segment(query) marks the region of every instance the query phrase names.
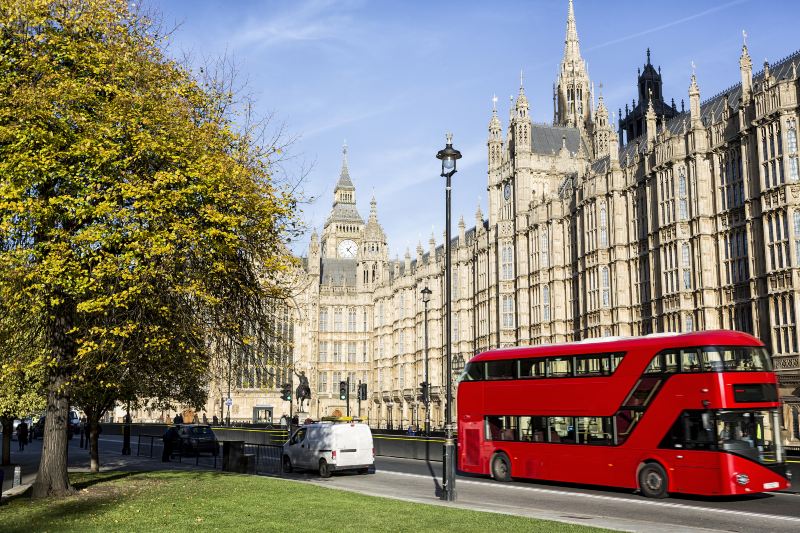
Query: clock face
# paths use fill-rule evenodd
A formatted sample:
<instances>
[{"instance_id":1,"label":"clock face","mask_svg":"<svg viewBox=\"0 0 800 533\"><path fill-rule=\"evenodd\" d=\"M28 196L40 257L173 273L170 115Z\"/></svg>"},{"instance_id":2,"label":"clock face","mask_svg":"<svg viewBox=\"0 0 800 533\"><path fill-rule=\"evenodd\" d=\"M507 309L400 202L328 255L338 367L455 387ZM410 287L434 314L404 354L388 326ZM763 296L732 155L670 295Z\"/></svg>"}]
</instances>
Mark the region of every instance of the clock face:
<instances>
[{"instance_id":1,"label":"clock face","mask_svg":"<svg viewBox=\"0 0 800 533\"><path fill-rule=\"evenodd\" d=\"M340 258L344 258L351 259L356 257L357 253L357 246L355 242L351 240L345 240L340 242L337 249Z\"/></svg>"},{"instance_id":2,"label":"clock face","mask_svg":"<svg viewBox=\"0 0 800 533\"><path fill-rule=\"evenodd\" d=\"M504 192L503 190L504 197L507 201L511 196L511 185L507 182L504 187Z\"/></svg>"}]
</instances>

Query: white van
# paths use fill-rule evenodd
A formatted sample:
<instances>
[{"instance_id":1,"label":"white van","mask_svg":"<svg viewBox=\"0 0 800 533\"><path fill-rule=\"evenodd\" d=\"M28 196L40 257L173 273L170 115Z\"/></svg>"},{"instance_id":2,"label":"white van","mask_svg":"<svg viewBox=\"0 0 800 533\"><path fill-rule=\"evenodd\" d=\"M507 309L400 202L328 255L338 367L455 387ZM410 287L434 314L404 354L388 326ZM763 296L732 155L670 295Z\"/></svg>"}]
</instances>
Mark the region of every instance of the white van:
<instances>
[{"instance_id":1,"label":"white van","mask_svg":"<svg viewBox=\"0 0 800 533\"><path fill-rule=\"evenodd\" d=\"M282 463L284 472L291 472L294 468L318 470L321 477L329 477L333 471L354 470L365 475L374 464L374 447L372 435L369 426L359 421L347 418L323 419L323 421L304 425L299 428L284 445Z\"/></svg>"}]
</instances>

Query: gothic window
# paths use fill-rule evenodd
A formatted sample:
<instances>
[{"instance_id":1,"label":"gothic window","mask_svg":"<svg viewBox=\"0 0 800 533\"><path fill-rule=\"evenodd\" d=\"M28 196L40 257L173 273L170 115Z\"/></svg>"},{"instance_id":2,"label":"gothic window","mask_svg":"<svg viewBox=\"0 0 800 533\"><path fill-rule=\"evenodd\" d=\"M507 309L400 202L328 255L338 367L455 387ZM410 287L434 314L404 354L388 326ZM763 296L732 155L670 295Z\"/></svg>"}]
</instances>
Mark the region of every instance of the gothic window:
<instances>
[{"instance_id":1,"label":"gothic window","mask_svg":"<svg viewBox=\"0 0 800 533\"><path fill-rule=\"evenodd\" d=\"M782 147L780 127L779 123L774 123L762 127L760 130L762 137L762 150L761 159L765 185L768 189L784 183L784 173Z\"/></svg>"},{"instance_id":2,"label":"gothic window","mask_svg":"<svg viewBox=\"0 0 800 533\"><path fill-rule=\"evenodd\" d=\"M601 269L602 297L602 305L605 309L610 306L610 282L609 267L604 265Z\"/></svg>"},{"instance_id":3,"label":"gothic window","mask_svg":"<svg viewBox=\"0 0 800 533\"><path fill-rule=\"evenodd\" d=\"M349 383L349 390L350 394L354 394L356 391L357 380L355 372L350 372L348 373Z\"/></svg>"},{"instance_id":4,"label":"gothic window","mask_svg":"<svg viewBox=\"0 0 800 533\"><path fill-rule=\"evenodd\" d=\"M382 336L379 340L378 353L379 357L382 358L385 356L385 348L384 339Z\"/></svg>"},{"instance_id":5,"label":"gothic window","mask_svg":"<svg viewBox=\"0 0 800 533\"><path fill-rule=\"evenodd\" d=\"M405 318L405 293L401 289L398 293L397 301L398 299L398 318Z\"/></svg>"},{"instance_id":6,"label":"gothic window","mask_svg":"<svg viewBox=\"0 0 800 533\"><path fill-rule=\"evenodd\" d=\"M334 308L334 316L333 331L338 332L343 330L343 313L342 308Z\"/></svg>"},{"instance_id":7,"label":"gothic window","mask_svg":"<svg viewBox=\"0 0 800 533\"><path fill-rule=\"evenodd\" d=\"M333 379L332 384L335 390L338 385L342 380L342 376L341 372L336 371L338 372L333 372Z\"/></svg>"},{"instance_id":8,"label":"gothic window","mask_svg":"<svg viewBox=\"0 0 800 533\"><path fill-rule=\"evenodd\" d=\"M509 329L514 328L514 297L511 295L502 295L502 327L505 329Z\"/></svg>"},{"instance_id":9,"label":"gothic window","mask_svg":"<svg viewBox=\"0 0 800 533\"><path fill-rule=\"evenodd\" d=\"M688 211L687 188L687 180L683 169L681 169L679 175L679 196L680 220L684 221L688 219Z\"/></svg>"},{"instance_id":10,"label":"gothic window","mask_svg":"<svg viewBox=\"0 0 800 533\"><path fill-rule=\"evenodd\" d=\"M800 210L796 210L793 214L794 235L795 253L795 266L800 266Z\"/></svg>"},{"instance_id":11,"label":"gothic window","mask_svg":"<svg viewBox=\"0 0 800 533\"><path fill-rule=\"evenodd\" d=\"M686 332L690 332L694 331L694 322L692 314L688 313L687 313L685 317L685 321L684 330Z\"/></svg>"},{"instance_id":12,"label":"gothic window","mask_svg":"<svg viewBox=\"0 0 800 533\"><path fill-rule=\"evenodd\" d=\"M690 258L690 247L688 243L684 243L682 246L682 255L683 277L684 289L691 289L692 286L691 281Z\"/></svg>"},{"instance_id":13,"label":"gothic window","mask_svg":"<svg viewBox=\"0 0 800 533\"><path fill-rule=\"evenodd\" d=\"M328 343L325 341L321 341L319 344L319 362L327 362L328 356Z\"/></svg>"},{"instance_id":14,"label":"gothic window","mask_svg":"<svg viewBox=\"0 0 800 533\"><path fill-rule=\"evenodd\" d=\"M326 393L328 390L327 382L328 383L328 372L321 372L317 375L319 376L318 385L318 393Z\"/></svg>"},{"instance_id":15,"label":"gothic window","mask_svg":"<svg viewBox=\"0 0 800 533\"><path fill-rule=\"evenodd\" d=\"M770 304L772 308L773 322L772 326L773 332L773 345L775 354L781 354L796 353L797 349L797 343L795 321L794 296L791 293L775 297L771 300Z\"/></svg>"},{"instance_id":16,"label":"gothic window","mask_svg":"<svg viewBox=\"0 0 800 533\"><path fill-rule=\"evenodd\" d=\"M676 243L668 243L662 246L662 268L664 280L664 292L668 294L676 292L678 289L678 276L677 253Z\"/></svg>"},{"instance_id":17,"label":"gothic window","mask_svg":"<svg viewBox=\"0 0 800 533\"><path fill-rule=\"evenodd\" d=\"M340 363L338 362L343 362L342 343L337 341L338 342L333 342L333 362Z\"/></svg>"},{"instance_id":18,"label":"gothic window","mask_svg":"<svg viewBox=\"0 0 800 533\"><path fill-rule=\"evenodd\" d=\"M512 280L514 275L513 270L513 249L511 245L506 244L501 247L501 280Z\"/></svg>"},{"instance_id":19,"label":"gothic window","mask_svg":"<svg viewBox=\"0 0 800 533\"><path fill-rule=\"evenodd\" d=\"M550 295L549 286L545 285L542 288L543 315L543 321L550 321Z\"/></svg>"},{"instance_id":20,"label":"gothic window","mask_svg":"<svg viewBox=\"0 0 800 533\"><path fill-rule=\"evenodd\" d=\"M659 175L658 193L659 199L659 212L661 224L666 225L673 223L675 221L674 206L674 180L671 171L661 171ZM683 171L681 168L681 175L683 175Z\"/></svg>"},{"instance_id":21,"label":"gothic window","mask_svg":"<svg viewBox=\"0 0 800 533\"><path fill-rule=\"evenodd\" d=\"M540 268L547 268L549 265L549 247L548 238L546 230L542 227L540 237Z\"/></svg>"},{"instance_id":22,"label":"gothic window","mask_svg":"<svg viewBox=\"0 0 800 533\"><path fill-rule=\"evenodd\" d=\"M800 177L800 170L798 162L797 133L794 119L791 119L788 123L789 128L787 132L787 145L789 156L789 181L796 182Z\"/></svg>"},{"instance_id":23,"label":"gothic window","mask_svg":"<svg viewBox=\"0 0 800 533\"><path fill-rule=\"evenodd\" d=\"M321 308L319 314L319 327L320 331L324 332L328 330L328 312L327 308Z\"/></svg>"},{"instance_id":24,"label":"gothic window","mask_svg":"<svg viewBox=\"0 0 800 533\"><path fill-rule=\"evenodd\" d=\"M788 267L789 258L788 222L786 214L780 210L769 214L764 215L764 220L767 227L767 245L769 253L769 270L772 271Z\"/></svg>"},{"instance_id":25,"label":"gothic window","mask_svg":"<svg viewBox=\"0 0 800 533\"><path fill-rule=\"evenodd\" d=\"M399 365L398 366L398 379L399 389L403 389L405 386L405 365L401 364Z\"/></svg>"},{"instance_id":26,"label":"gothic window","mask_svg":"<svg viewBox=\"0 0 800 533\"><path fill-rule=\"evenodd\" d=\"M456 343L459 339L459 320L458 313L454 313L452 321L452 334L451 341Z\"/></svg>"},{"instance_id":27,"label":"gothic window","mask_svg":"<svg viewBox=\"0 0 800 533\"><path fill-rule=\"evenodd\" d=\"M608 246L607 223L607 212L605 204L600 206L600 246L604 247Z\"/></svg>"},{"instance_id":28,"label":"gothic window","mask_svg":"<svg viewBox=\"0 0 800 533\"><path fill-rule=\"evenodd\" d=\"M357 308L350 308L348 311L348 331L355 332L357 327L356 325L357 319Z\"/></svg>"},{"instance_id":29,"label":"gothic window","mask_svg":"<svg viewBox=\"0 0 800 533\"><path fill-rule=\"evenodd\" d=\"M351 340L348 344L348 362L351 363L355 363L356 361L356 342L352 341Z\"/></svg>"},{"instance_id":30,"label":"gothic window","mask_svg":"<svg viewBox=\"0 0 800 533\"><path fill-rule=\"evenodd\" d=\"M398 334L398 349L396 353L396 354L400 354L405 353L406 349L405 344L405 334L404 330L400 330Z\"/></svg>"}]
</instances>

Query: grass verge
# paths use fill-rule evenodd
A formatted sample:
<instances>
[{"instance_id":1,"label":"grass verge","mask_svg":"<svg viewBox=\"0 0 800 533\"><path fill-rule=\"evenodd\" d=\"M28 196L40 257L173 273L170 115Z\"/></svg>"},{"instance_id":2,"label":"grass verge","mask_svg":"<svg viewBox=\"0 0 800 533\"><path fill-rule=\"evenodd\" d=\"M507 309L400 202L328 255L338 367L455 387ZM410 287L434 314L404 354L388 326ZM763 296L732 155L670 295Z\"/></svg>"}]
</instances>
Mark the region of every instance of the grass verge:
<instances>
[{"instance_id":1,"label":"grass verge","mask_svg":"<svg viewBox=\"0 0 800 533\"><path fill-rule=\"evenodd\" d=\"M273 531L336 532L346 530L399 532L448 531L461 533L467 531L595 532L599 530L583 526L497 514L405 502L270 478L207 472L111 472L96 474L71 474L71 479L78 492L66 498L33 501L26 495L15 497L0 508L0 531L8 533L91 531L170 531Z\"/></svg>"}]
</instances>

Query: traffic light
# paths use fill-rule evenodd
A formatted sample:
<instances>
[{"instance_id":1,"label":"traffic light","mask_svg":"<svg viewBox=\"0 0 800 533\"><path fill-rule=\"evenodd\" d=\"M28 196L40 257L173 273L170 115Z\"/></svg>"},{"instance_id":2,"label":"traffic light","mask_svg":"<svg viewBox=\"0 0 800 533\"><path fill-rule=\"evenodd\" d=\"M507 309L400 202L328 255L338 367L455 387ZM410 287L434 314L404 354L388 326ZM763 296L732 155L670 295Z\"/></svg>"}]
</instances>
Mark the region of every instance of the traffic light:
<instances>
[{"instance_id":1,"label":"traffic light","mask_svg":"<svg viewBox=\"0 0 800 533\"><path fill-rule=\"evenodd\" d=\"M362 382L359 386L359 399L362 400L367 400L367 384Z\"/></svg>"},{"instance_id":2,"label":"traffic light","mask_svg":"<svg viewBox=\"0 0 800 533\"><path fill-rule=\"evenodd\" d=\"M420 383L420 397L423 401L427 398L428 382L424 381Z\"/></svg>"},{"instance_id":3,"label":"traffic light","mask_svg":"<svg viewBox=\"0 0 800 533\"><path fill-rule=\"evenodd\" d=\"M281 395L281 399L285 401L291 401L292 397L291 389L291 385L288 383L284 383L282 386Z\"/></svg>"},{"instance_id":4,"label":"traffic light","mask_svg":"<svg viewBox=\"0 0 800 533\"><path fill-rule=\"evenodd\" d=\"M340 401L341 400L346 400L347 398L347 382L345 381L340 381L339 392Z\"/></svg>"}]
</instances>

